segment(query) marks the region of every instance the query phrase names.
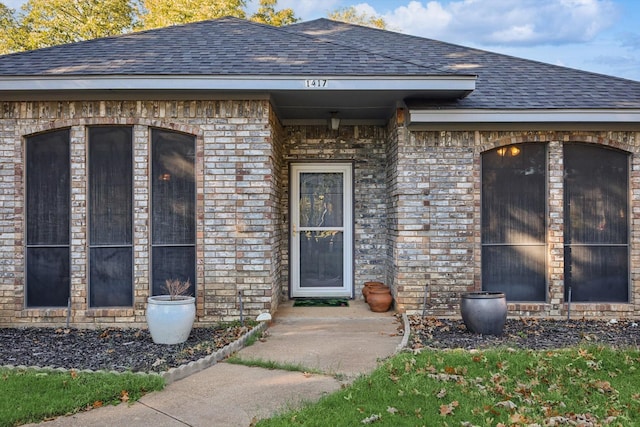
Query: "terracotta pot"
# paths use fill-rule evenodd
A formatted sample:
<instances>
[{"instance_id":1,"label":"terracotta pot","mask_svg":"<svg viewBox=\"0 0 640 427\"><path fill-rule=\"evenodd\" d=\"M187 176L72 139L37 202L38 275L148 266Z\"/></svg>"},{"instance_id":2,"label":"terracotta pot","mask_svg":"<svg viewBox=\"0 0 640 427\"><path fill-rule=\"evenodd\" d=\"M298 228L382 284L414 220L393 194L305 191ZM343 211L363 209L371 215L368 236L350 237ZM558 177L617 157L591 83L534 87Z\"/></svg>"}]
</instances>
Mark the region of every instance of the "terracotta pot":
<instances>
[{"instance_id":1,"label":"terracotta pot","mask_svg":"<svg viewBox=\"0 0 640 427\"><path fill-rule=\"evenodd\" d=\"M362 292L365 302L367 302L367 296L371 288L376 287L386 287L383 282L373 281L367 281L369 282L365 282L363 287Z\"/></svg>"},{"instance_id":2,"label":"terracotta pot","mask_svg":"<svg viewBox=\"0 0 640 427\"><path fill-rule=\"evenodd\" d=\"M376 312L385 312L389 310L393 301L393 298L388 287L384 286L385 287L372 287L369 291L367 297L367 301L370 307L371 311Z\"/></svg>"}]
</instances>

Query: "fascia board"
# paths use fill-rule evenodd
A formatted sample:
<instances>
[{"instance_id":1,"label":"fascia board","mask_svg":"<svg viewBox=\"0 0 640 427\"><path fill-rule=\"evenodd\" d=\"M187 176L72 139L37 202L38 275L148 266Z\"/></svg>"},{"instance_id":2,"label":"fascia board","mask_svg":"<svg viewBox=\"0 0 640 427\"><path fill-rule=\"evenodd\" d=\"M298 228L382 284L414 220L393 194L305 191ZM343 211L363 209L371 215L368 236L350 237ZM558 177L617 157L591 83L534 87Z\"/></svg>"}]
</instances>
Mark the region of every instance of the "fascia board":
<instances>
[{"instance_id":1,"label":"fascia board","mask_svg":"<svg viewBox=\"0 0 640 427\"><path fill-rule=\"evenodd\" d=\"M469 93L475 89L476 76L470 76L312 76L175 76L171 75L147 76L41 76L0 76L0 91L36 91L87 90L180 90L271 91L303 90L314 91L342 91L346 90L379 91L414 90L419 91L444 91Z\"/></svg>"},{"instance_id":2,"label":"fascia board","mask_svg":"<svg viewBox=\"0 0 640 427\"><path fill-rule=\"evenodd\" d=\"M539 110L534 109L518 110L480 110L466 109L420 110L410 109L410 124L415 125L435 123L459 124L468 123L588 123L640 123L640 109L561 109Z\"/></svg>"}]
</instances>

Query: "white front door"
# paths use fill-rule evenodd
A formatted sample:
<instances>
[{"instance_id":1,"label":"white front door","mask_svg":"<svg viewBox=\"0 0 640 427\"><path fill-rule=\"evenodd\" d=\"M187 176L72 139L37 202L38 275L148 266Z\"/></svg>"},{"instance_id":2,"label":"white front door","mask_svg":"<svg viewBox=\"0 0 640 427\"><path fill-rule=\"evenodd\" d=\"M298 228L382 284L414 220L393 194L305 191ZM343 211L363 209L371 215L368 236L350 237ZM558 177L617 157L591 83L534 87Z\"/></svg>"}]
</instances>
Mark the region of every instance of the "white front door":
<instances>
[{"instance_id":1,"label":"white front door","mask_svg":"<svg viewBox=\"0 0 640 427\"><path fill-rule=\"evenodd\" d=\"M353 228L352 205L352 164L305 163L291 165L291 233L291 297L353 297Z\"/></svg>"}]
</instances>

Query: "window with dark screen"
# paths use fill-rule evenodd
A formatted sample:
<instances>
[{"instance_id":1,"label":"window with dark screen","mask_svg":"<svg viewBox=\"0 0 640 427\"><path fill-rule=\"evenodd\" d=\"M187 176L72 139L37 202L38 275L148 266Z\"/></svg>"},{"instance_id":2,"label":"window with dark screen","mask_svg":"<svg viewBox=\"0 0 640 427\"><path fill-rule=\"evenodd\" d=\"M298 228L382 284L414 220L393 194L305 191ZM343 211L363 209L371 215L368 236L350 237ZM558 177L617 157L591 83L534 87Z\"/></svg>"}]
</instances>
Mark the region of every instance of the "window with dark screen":
<instances>
[{"instance_id":1,"label":"window with dark screen","mask_svg":"<svg viewBox=\"0 0 640 427\"><path fill-rule=\"evenodd\" d=\"M70 291L70 133L67 129L27 137L26 144L26 247L25 253L26 279L26 307L67 307Z\"/></svg>"},{"instance_id":2,"label":"window with dark screen","mask_svg":"<svg viewBox=\"0 0 640 427\"><path fill-rule=\"evenodd\" d=\"M564 181L565 299L568 300L571 289L571 301L582 302L596 301L601 302L629 302L629 187L629 156L624 152L592 145L567 142L564 146Z\"/></svg>"},{"instance_id":3,"label":"window with dark screen","mask_svg":"<svg viewBox=\"0 0 640 427\"><path fill-rule=\"evenodd\" d=\"M195 175L195 138L189 135L165 130L153 129L152 134L151 212L152 234L152 295L166 294L164 287L167 279L189 280L191 284L190 294L195 297L195 202L196 198Z\"/></svg>"},{"instance_id":4,"label":"window with dark screen","mask_svg":"<svg viewBox=\"0 0 640 427\"><path fill-rule=\"evenodd\" d=\"M133 283L132 192L133 165L132 150L132 127L91 127L89 131L88 197L89 201L88 213L89 217L89 290L91 307L131 306L133 302Z\"/></svg>"},{"instance_id":5,"label":"window with dark screen","mask_svg":"<svg viewBox=\"0 0 640 427\"><path fill-rule=\"evenodd\" d=\"M527 143L498 148L482 154L482 288L486 291L504 292L509 301L544 301L546 297L546 202L547 198L546 183L546 145L537 143Z\"/></svg>"}]
</instances>

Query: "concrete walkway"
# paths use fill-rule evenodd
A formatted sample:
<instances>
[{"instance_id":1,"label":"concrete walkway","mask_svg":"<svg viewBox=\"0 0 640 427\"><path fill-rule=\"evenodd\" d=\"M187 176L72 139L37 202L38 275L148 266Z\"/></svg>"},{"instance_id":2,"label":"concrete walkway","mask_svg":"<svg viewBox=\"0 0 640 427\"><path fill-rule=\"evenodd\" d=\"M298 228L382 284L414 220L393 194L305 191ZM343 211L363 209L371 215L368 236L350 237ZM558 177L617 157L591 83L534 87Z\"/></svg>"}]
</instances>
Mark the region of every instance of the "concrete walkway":
<instances>
[{"instance_id":1,"label":"concrete walkway","mask_svg":"<svg viewBox=\"0 0 640 427\"><path fill-rule=\"evenodd\" d=\"M120 404L60 418L39 425L46 427L63 426L106 426L123 425L144 427L173 426L203 426L248 427L257 420L294 407L303 402L315 401L324 395L339 390L342 385L377 368L379 360L391 356L400 348L403 337L398 331L401 325L392 313L373 313L363 301L350 301L350 307L293 307L291 302L282 305L261 340L237 353L241 359L271 361L302 366L312 372L319 371L323 374L263 369L221 362L179 381L170 384L162 391L149 394L133 405Z\"/></svg>"}]
</instances>

